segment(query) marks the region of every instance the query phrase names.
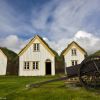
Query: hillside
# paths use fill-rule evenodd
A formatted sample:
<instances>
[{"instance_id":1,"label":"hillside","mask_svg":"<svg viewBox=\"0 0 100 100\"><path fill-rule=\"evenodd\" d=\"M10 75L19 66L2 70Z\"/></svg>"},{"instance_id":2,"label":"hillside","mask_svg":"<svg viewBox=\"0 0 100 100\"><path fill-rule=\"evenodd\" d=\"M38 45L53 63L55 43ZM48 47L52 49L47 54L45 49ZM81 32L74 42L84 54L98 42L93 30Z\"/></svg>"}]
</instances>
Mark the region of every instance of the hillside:
<instances>
[{"instance_id":1,"label":"hillside","mask_svg":"<svg viewBox=\"0 0 100 100\"><path fill-rule=\"evenodd\" d=\"M100 50L98 50L98 51L94 53L94 55L98 55L99 57L100 53Z\"/></svg>"},{"instance_id":2,"label":"hillside","mask_svg":"<svg viewBox=\"0 0 100 100\"><path fill-rule=\"evenodd\" d=\"M94 53L89 56L91 57L96 56L100 56L100 50L99 50Z\"/></svg>"},{"instance_id":3,"label":"hillside","mask_svg":"<svg viewBox=\"0 0 100 100\"><path fill-rule=\"evenodd\" d=\"M7 57L8 58L7 65L7 75L17 75L18 73L18 55L14 52L4 47L0 47L0 48Z\"/></svg>"}]
</instances>

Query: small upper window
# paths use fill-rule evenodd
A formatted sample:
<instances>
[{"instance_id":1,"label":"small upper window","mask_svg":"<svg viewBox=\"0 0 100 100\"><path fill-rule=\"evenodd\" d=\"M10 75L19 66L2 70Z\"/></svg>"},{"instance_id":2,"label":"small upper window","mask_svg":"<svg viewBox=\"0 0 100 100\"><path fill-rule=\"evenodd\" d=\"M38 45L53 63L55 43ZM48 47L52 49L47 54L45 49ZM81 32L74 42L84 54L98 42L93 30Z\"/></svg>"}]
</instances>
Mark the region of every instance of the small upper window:
<instances>
[{"instance_id":1,"label":"small upper window","mask_svg":"<svg viewBox=\"0 0 100 100\"><path fill-rule=\"evenodd\" d=\"M77 53L76 49L72 49L72 56L76 56L77 54Z\"/></svg>"},{"instance_id":2,"label":"small upper window","mask_svg":"<svg viewBox=\"0 0 100 100\"><path fill-rule=\"evenodd\" d=\"M38 43L34 43L33 47L33 51L39 51L40 49L40 44Z\"/></svg>"}]
</instances>

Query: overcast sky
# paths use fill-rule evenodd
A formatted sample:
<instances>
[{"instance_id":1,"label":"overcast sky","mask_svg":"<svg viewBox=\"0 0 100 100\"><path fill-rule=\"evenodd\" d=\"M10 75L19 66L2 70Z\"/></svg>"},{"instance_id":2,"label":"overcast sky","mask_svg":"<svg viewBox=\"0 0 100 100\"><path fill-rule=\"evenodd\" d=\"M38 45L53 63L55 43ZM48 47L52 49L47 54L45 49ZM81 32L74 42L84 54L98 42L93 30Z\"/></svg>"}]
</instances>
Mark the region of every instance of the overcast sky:
<instances>
[{"instance_id":1,"label":"overcast sky","mask_svg":"<svg viewBox=\"0 0 100 100\"><path fill-rule=\"evenodd\" d=\"M100 0L0 0L0 46L6 47L18 53L30 40L32 38L37 34L43 37L44 40L55 50L59 53L73 40L79 43L88 53L92 53L100 49L100 4Z\"/></svg>"}]
</instances>

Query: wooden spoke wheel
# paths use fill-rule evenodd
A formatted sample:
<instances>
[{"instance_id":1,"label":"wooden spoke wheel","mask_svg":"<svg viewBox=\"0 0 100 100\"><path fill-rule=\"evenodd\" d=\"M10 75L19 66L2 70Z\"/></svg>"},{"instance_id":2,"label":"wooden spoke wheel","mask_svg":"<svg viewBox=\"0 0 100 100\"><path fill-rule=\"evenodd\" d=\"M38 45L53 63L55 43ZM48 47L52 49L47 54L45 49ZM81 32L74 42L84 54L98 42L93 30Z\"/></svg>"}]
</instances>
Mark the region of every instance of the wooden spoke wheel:
<instances>
[{"instance_id":1,"label":"wooden spoke wheel","mask_svg":"<svg viewBox=\"0 0 100 100\"><path fill-rule=\"evenodd\" d=\"M94 56L96 57L87 58L83 61L80 67L79 72L79 78L82 85L86 88L100 88L100 56Z\"/></svg>"}]
</instances>

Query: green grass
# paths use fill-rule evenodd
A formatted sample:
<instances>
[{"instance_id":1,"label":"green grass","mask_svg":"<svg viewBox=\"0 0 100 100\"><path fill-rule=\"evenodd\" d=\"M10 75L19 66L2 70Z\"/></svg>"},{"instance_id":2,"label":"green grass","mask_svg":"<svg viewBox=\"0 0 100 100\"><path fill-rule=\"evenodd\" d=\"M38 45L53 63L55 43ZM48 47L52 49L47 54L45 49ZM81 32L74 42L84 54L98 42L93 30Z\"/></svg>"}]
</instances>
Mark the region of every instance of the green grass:
<instances>
[{"instance_id":1,"label":"green grass","mask_svg":"<svg viewBox=\"0 0 100 100\"><path fill-rule=\"evenodd\" d=\"M100 94L95 92L96 91L88 91L83 88L79 87L77 88L69 87L65 87L64 81L55 82L47 84L44 85L38 88L26 89L25 86L30 83L34 83L47 80L59 77L60 76L50 77L52 76L40 77L25 77L9 76L0 76L0 100L4 99L11 100L100 100Z\"/></svg>"}]
</instances>

